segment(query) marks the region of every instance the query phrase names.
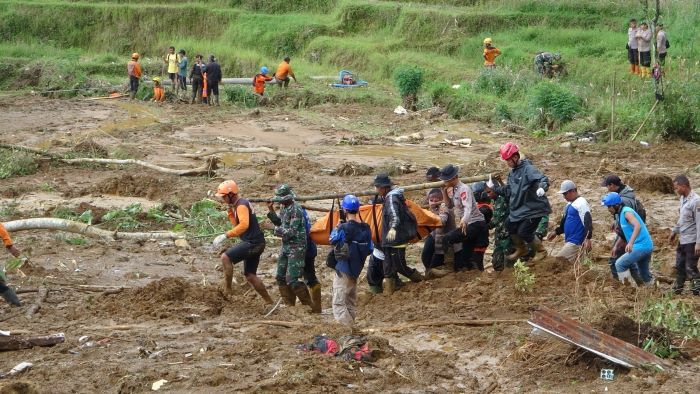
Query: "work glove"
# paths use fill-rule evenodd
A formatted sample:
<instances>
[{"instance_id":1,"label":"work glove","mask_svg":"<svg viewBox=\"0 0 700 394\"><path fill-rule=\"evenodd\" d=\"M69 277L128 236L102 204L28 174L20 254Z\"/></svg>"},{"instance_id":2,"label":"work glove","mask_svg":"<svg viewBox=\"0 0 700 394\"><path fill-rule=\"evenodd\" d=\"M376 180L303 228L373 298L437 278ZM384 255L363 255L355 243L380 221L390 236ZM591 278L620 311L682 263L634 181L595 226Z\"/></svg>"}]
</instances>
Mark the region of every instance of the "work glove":
<instances>
[{"instance_id":1,"label":"work glove","mask_svg":"<svg viewBox=\"0 0 700 394\"><path fill-rule=\"evenodd\" d=\"M214 239L212 243L212 248L215 250L219 249L224 242L226 241L227 237L227 235L225 234L221 234Z\"/></svg>"},{"instance_id":2,"label":"work glove","mask_svg":"<svg viewBox=\"0 0 700 394\"><path fill-rule=\"evenodd\" d=\"M537 189L536 194L539 197L541 197L545 195L545 190L541 187Z\"/></svg>"},{"instance_id":3,"label":"work glove","mask_svg":"<svg viewBox=\"0 0 700 394\"><path fill-rule=\"evenodd\" d=\"M494 184L492 178L491 174L490 176L489 174L489 178L487 182L486 181L486 186L489 188L493 188Z\"/></svg>"},{"instance_id":4,"label":"work glove","mask_svg":"<svg viewBox=\"0 0 700 394\"><path fill-rule=\"evenodd\" d=\"M393 242L396 238L396 230L393 228L391 228L388 232L386 237L386 241L389 242Z\"/></svg>"}]
</instances>

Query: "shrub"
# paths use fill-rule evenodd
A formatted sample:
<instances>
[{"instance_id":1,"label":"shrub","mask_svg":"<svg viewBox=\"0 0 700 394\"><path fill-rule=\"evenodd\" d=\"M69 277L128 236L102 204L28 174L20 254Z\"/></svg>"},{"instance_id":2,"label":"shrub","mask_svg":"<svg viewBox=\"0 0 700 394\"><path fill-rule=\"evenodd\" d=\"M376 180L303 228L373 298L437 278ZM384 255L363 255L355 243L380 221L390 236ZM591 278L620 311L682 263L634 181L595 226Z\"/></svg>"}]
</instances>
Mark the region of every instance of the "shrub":
<instances>
[{"instance_id":1,"label":"shrub","mask_svg":"<svg viewBox=\"0 0 700 394\"><path fill-rule=\"evenodd\" d=\"M401 65L395 69L393 76L395 83L400 94L404 99L408 98L412 98L415 100L423 82L423 73L422 69L416 66L406 65Z\"/></svg>"},{"instance_id":2,"label":"shrub","mask_svg":"<svg viewBox=\"0 0 700 394\"><path fill-rule=\"evenodd\" d=\"M531 273L529 269L522 261L518 260L513 267L513 275L515 279L515 287L518 292L532 292L535 282L535 275Z\"/></svg>"},{"instance_id":3,"label":"shrub","mask_svg":"<svg viewBox=\"0 0 700 394\"><path fill-rule=\"evenodd\" d=\"M28 153L0 149L0 180L14 176L30 175L36 172L38 166L33 155Z\"/></svg>"},{"instance_id":4,"label":"shrub","mask_svg":"<svg viewBox=\"0 0 700 394\"><path fill-rule=\"evenodd\" d=\"M258 106L258 100L249 87L234 85L235 86L226 87L224 90L224 96L226 100L234 104L242 106L246 108L252 108Z\"/></svg>"},{"instance_id":5,"label":"shrub","mask_svg":"<svg viewBox=\"0 0 700 394\"><path fill-rule=\"evenodd\" d=\"M473 83L474 89L477 92L492 94L500 97L510 92L511 89L514 83L514 76L509 70L497 69L482 69L479 75Z\"/></svg>"},{"instance_id":6,"label":"shrub","mask_svg":"<svg viewBox=\"0 0 700 394\"><path fill-rule=\"evenodd\" d=\"M575 115L581 111L581 100L565 87L557 83L549 82L543 82L536 86L532 93L531 106L536 109L536 113L542 111L545 115L550 116L555 120L561 123L565 123L573 119Z\"/></svg>"}]
</instances>

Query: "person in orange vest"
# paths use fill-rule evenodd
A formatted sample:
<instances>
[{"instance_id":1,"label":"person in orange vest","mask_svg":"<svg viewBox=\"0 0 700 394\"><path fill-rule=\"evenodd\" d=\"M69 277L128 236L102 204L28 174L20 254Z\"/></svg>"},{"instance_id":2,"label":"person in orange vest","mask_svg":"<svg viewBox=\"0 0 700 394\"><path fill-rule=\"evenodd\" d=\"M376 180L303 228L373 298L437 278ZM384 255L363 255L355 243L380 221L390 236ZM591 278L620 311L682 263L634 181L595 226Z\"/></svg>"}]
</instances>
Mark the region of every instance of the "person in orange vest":
<instances>
[{"instance_id":1,"label":"person in orange vest","mask_svg":"<svg viewBox=\"0 0 700 394\"><path fill-rule=\"evenodd\" d=\"M201 95L203 104L209 104L208 95L208 88L207 73L205 72L203 73L202 90Z\"/></svg>"},{"instance_id":2,"label":"person in orange vest","mask_svg":"<svg viewBox=\"0 0 700 394\"><path fill-rule=\"evenodd\" d=\"M290 80L289 77L293 78L296 83L297 81L295 75L290 65L290 58L288 56L284 58L282 63L280 63L274 76L274 78L280 82L282 86L286 88L289 84Z\"/></svg>"},{"instance_id":3,"label":"person in orange vest","mask_svg":"<svg viewBox=\"0 0 700 394\"><path fill-rule=\"evenodd\" d=\"M134 99L138 90L140 79L142 75L142 71L141 66L138 62L140 55L137 53L133 53L130 60L127 65L127 69L129 77L130 87L130 100Z\"/></svg>"},{"instance_id":4,"label":"person in orange vest","mask_svg":"<svg viewBox=\"0 0 700 394\"><path fill-rule=\"evenodd\" d=\"M13 289L12 289L6 285L6 279L3 271L0 271L0 295L10 304L14 306L21 306L21 303ZM1 222L0 225L0 236L7 251L15 257L20 257L21 251L15 247L11 239L9 234Z\"/></svg>"},{"instance_id":5,"label":"person in orange vest","mask_svg":"<svg viewBox=\"0 0 700 394\"><path fill-rule=\"evenodd\" d=\"M488 38L484 39L483 43L484 45L483 55L484 59L484 67L489 68L495 68L496 64L495 63L495 58L502 54L499 49L492 46L492 38Z\"/></svg>"},{"instance_id":6,"label":"person in orange vest","mask_svg":"<svg viewBox=\"0 0 700 394\"><path fill-rule=\"evenodd\" d=\"M255 75L253 79L253 89L255 94L261 97L265 96L264 95L265 87L265 83L272 80L272 77L267 76L268 69L266 66L262 66L259 74Z\"/></svg>"},{"instance_id":7,"label":"person in orange vest","mask_svg":"<svg viewBox=\"0 0 700 394\"><path fill-rule=\"evenodd\" d=\"M154 84L153 93L153 97L152 101L155 102L161 102L165 101L165 92L163 87L162 86L160 81L161 81L160 77L154 77L153 80Z\"/></svg>"}]
</instances>

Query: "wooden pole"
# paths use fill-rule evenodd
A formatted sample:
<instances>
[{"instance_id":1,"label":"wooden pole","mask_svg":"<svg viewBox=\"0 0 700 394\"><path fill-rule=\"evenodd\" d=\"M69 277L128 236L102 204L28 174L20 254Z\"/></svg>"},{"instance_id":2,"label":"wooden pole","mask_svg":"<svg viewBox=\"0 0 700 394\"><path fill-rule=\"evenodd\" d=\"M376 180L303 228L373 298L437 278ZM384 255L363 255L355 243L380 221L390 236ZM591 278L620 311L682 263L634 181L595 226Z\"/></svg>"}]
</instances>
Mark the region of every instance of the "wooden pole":
<instances>
[{"instance_id":1,"label":"wooden pole","mask_svg":"<svg viewBox=\"0 0 700 394\"><path fill-rule=\"evenodd\" d=\"M659 102L657 99L655 103L635 133L630 140L634 141L639 133L640 131L643 127L654 111L657 106Z\"/></svg>"},{"instance_id":2,"label":"wooden pole","mask_svg":"<svg viewBox=\"0 0 700 394\"><path fill-rule=\"evenodd\" d=\"M297 201L306 201L334 199L339 199L348 194L353 194L358 197L365 196L371 196L377 194L376 190L366 190L364 191L352 192L334 193L306 196L298 196L294 199ZM444 185L444 181L437 181L439 182L434 182L410 185L406 186L399 186L405 191L410 191L423 190L442 187ZM479 175L470 177L466 177L459 179L465 183L469 183L488 180L490 175L489 173L484 175ZM247 199L251 202L270 202L272 198L260 198L254 197Z\"/></svg>"},{"instance_id":3,"label":"wooden pole","mask_svg":"<svg viewBox=\"0 0 700 394\"><path fill-rule=\"evenodd\" d=\"M63 343L65 340L65 336L62 332L57 334L42 336L27 337L15 336L8 336L0 337L0 350L4 351L13 350L28 349L37 346L52 346L56 344Z\"/></svg>"},{"instance_id":4,"label":"wooden pole","mask_svg":"<svg viewBox=\"0 0 700 394\"><path fill-rule=\"evenodd\" d=\"M611 114L610 137L610 141L613 142L614 140L615 115L616 93L616 71L614 71L613 78L612 89L611 110Z\"/></svg>"}]
</instances>

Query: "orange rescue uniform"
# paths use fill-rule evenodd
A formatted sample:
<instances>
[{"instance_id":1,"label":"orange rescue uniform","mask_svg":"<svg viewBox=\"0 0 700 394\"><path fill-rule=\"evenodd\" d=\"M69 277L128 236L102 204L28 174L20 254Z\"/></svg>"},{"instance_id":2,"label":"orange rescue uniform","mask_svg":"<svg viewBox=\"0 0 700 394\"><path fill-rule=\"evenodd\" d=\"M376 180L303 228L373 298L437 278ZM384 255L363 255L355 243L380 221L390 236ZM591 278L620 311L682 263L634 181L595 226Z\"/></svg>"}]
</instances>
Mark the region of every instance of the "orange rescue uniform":
<instances>
[{"instance_id":1,"label":"orange rescue uniform","mask_svg":"<svg viewBox=\"0 0 700 394\"><path fill-rule=\"evenodd\" d=\"M501 54L500 50L494 47L489 47L491 48L484 48L484 66L495 66L495 58Z\"/></svg>"},{"instance_id":2,"label":"orange rescue uniform","mask_svg":"<svg viewBox=\"0 0 700 394\"><path fill-rule=\"evenodd\" d=\"M10 248L13 244L9 234L3 225L0 222L0 238L2 238L3 243L6 248Z\"/></svg>"},{"instance_id":3,"label":"orange rescue uniform","mask_svg":"<svg viewBox=\"0 0 700 394\"><path fill-rule=\"evenodd\" d=\"M165 92L163 87L159 85L155 86L154 87L154 96L153 101L160 102L166 101L165 100Z\"/></svg>"},{"instance_id":4,"label":"orange rescue uniform","mask_svg":"<svg viewBox=\"0 0 700 394\"><path fill-rule=\"evenodd\" d=\"M294 78L295 78L295 75L292 69L290 64L285 61L283 61L278 67L277 72L276 70L275 77L278 79L283 80L287 79L288 75Z\"/></svg>"},{"instance_id":5,"label":"orange rescue uniform","mask_svg":"<svg viewBox=\"0 0 700 394\"><path fill-rule=\"evenodd\" d=\"M248 229L250 221L249 212L248 207L242 204L238 206L237 205L235 215L232 208L229 208L227 212L229 220L233 226L233 229L229 230L226 234L228 238L237 237L246 232ZM238 217L238 220L235 218Z\"/></svg>"},{"instance_id":6,"label":"orange rescue uniform","mask_svg":"<svg viewBox=\"0 0 700 394\"><path fill-rule=\"evenodd\" d=\"M136 61L132 60L130 62L129 60L127 67L129 76L133 76L137 78L141 78L142 74L141 64Z\"/></svg>"},{"instance_id":7,"label":"orange rescue uniform","mask_svg":"<svg viewBox=\"0 0 700 394\"><path fill-rule=\"evenodd\" d=\"M270 77L269 77L264 74L258 74L253 78L254 93L261 95L265 94L264 93L265 87L265 81L270 81L274 78Z\"/></svg>"}]
</instances>

